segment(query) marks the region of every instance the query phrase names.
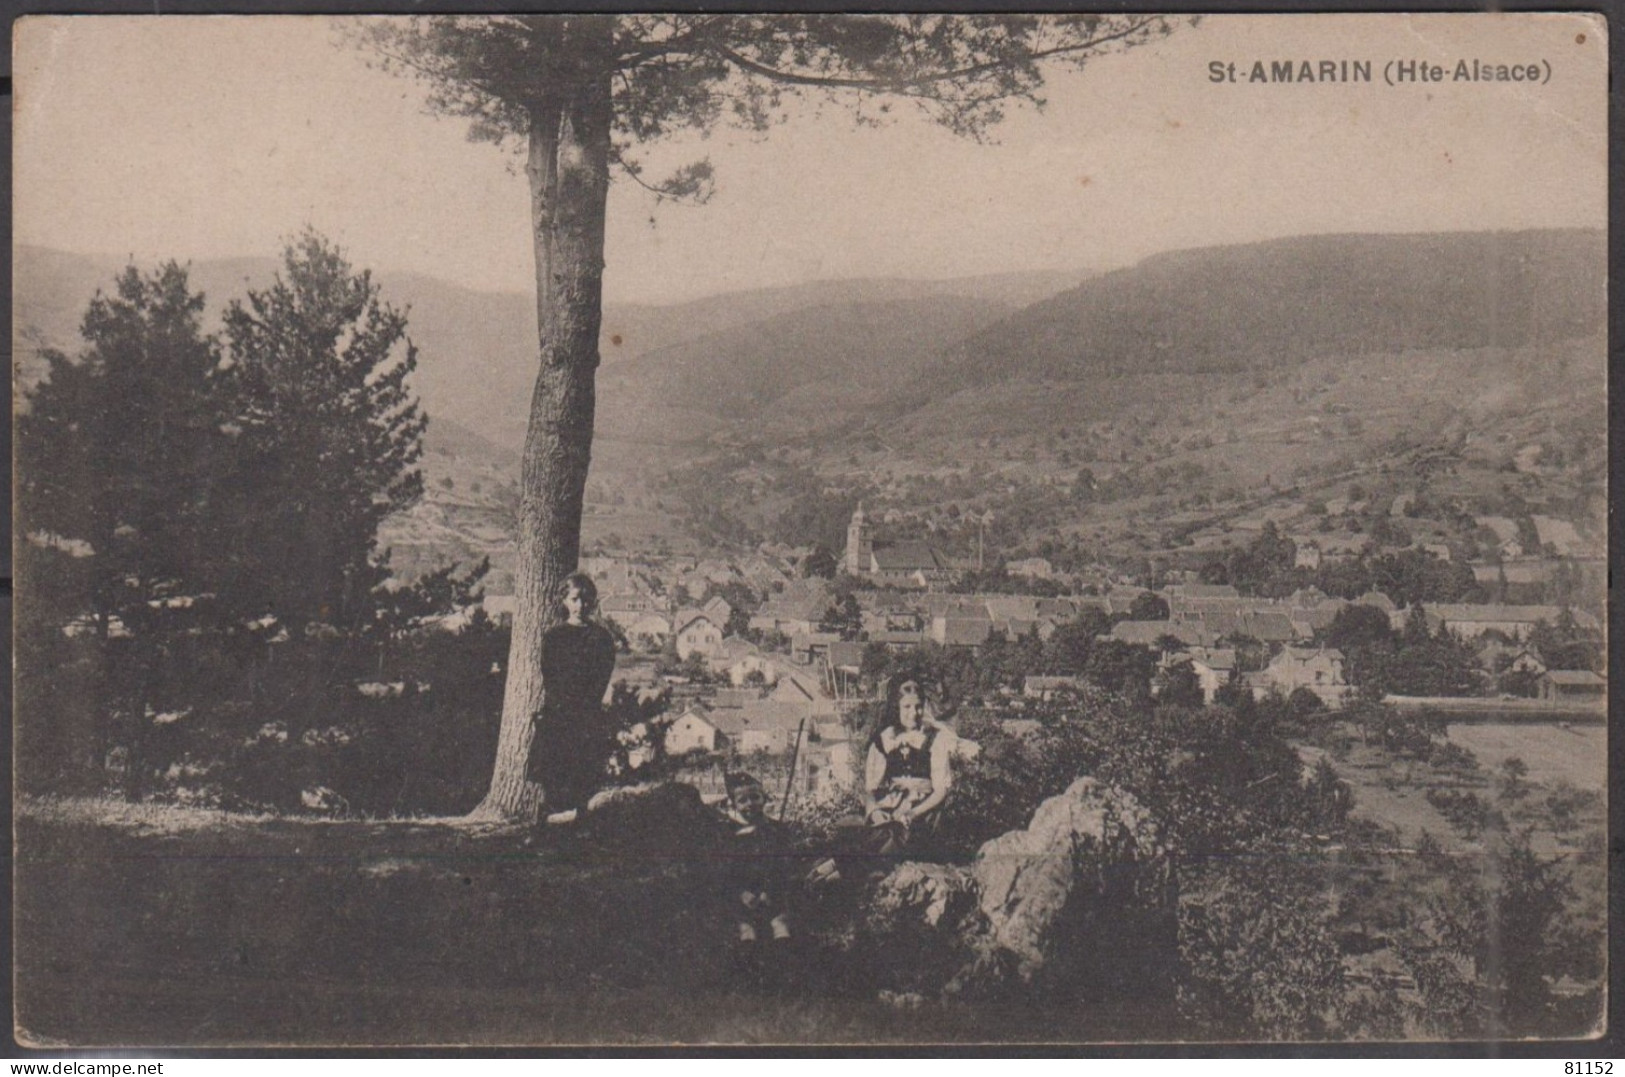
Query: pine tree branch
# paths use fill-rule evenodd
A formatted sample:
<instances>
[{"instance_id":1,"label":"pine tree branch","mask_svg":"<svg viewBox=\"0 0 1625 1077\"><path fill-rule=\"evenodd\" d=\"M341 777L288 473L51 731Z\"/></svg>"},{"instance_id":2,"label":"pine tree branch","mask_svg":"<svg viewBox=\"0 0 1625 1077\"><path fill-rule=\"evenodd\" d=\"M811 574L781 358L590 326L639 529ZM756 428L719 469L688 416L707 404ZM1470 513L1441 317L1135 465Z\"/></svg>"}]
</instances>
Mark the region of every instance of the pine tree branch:
<instances>
[{"instance_id":1,"label":"pine tree branch","mask_svg":"<svg viewBox=\"0 0 1625 1077\"><path fill-rule=\"evenodd\" d=\"M750 59L734 49L719 43L710 46L716 54L745 71L781 83L814 87L865 90L880 93L912 94L941 83L971 79L1021 63L1034 63L1057 57L1085 52L1131 37L1156 23L1159 17L1147 16L1114 32L1070 43L1032 51L1017 57L987 61L958 68L901 78L862 78L804 74L773 67Z\"/></svg>"}]
</instances>

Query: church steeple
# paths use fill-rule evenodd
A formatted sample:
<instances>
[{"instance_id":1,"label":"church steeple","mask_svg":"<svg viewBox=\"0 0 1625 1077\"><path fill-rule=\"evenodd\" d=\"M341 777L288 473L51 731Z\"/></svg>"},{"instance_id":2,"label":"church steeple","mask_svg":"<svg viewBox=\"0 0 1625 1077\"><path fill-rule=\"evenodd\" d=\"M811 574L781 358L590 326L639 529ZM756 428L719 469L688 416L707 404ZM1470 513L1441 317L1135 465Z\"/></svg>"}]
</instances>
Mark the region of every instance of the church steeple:
<instances>
[{"instance_id":1,"label":"church steeple","mask_svg":"<svg viewBox=\"0 0 1625 1077\"><path fill-rule=\"evenodd\" d=\"M869 569L872 549L872 542L865 533L866 519L861 499L848 525L847 542L843 563L844 570L850 575L859 576L866 574Z\"/></svg>"}]
</instances>

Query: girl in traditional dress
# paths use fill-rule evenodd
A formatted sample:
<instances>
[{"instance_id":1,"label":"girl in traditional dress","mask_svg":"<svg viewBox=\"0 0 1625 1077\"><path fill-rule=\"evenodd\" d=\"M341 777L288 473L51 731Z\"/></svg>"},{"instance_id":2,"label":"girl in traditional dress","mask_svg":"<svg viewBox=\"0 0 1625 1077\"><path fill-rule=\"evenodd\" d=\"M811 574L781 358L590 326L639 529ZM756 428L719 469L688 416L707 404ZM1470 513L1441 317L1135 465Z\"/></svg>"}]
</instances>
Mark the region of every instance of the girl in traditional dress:
<instances>
[{"instance_id":1,"label":"girl in traditional dress","mask_svg":"<svg viewBox=\"0 0 1625 1077\"><path fill-rule=\"evenodd\" d=\"M922 684L917 678L901 678L888 688L887 717L871 738L866 756L864 785L866 820L877 832L875 846L879 851L892 851L906 845L911 828L919 821L930 817L948 796L952 784L951 761L955 739L953 733L933 719Z\"/></svg>"}]
</instances>

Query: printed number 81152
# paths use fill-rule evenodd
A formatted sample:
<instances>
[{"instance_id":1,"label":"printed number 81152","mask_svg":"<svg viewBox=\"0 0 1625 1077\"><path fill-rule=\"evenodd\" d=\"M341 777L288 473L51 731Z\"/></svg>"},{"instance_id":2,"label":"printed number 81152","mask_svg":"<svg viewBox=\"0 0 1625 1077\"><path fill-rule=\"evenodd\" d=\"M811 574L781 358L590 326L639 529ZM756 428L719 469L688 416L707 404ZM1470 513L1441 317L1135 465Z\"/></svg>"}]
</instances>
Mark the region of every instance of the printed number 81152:
<instances>
[{"instance_id":1,"label":"printed number 81152","mask_svg":"<svg viewBox=\"0 0 1625 1077\"><path fill-rule=\"evenodd\" d=\"M1612 1077L1614 1070L1613 1061L1578 1061L1578 1062L1564 1062L1564 1073L1570 1077Z\"/></svg>"}]
</instances>

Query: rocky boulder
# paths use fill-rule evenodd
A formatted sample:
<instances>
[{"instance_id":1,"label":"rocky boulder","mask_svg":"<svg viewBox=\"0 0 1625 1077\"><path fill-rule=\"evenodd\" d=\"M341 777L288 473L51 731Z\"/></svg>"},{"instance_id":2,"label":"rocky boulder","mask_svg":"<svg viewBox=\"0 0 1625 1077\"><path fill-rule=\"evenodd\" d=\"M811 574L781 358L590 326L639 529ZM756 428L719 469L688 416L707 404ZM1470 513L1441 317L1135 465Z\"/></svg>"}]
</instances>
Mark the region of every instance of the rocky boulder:
<instances>
[{"instance_id":1,"label":"rocky boulder","mask_svg":"<svg viewBox=\"0 0 1625 1077\"><path fill-rule=\"evenodd\" d=\"M1131 950L1142 941L1147 925L1166 918L1168 863L1155 821L1134 797L1087 776L1041 804L1027 827L985 842L969 867L909 862L899 865L878 885L869 911L871 928L918 951L913 960L937 969L936 991L972 994L1046 977L1091 977L1092 965L1118 960L1113 951L1120 945ZM954 967L944 970L942 958L954 954ZM888 947L899 958L906 957L906 947ZM909 986L918 990L923 978L915 976Z\"/></svg>"},{"instance_id":2,"label":"rocky boulder","mask_svg":"<svg viewBox=\"0 0 1625 1077\"><path fill-rule=\"evenodd\" d=\"M878 884L870 909L873 918L894 923L905 920L930 929L960 928L965 918L977 910L976 889L968 869L949 865L907 862L900 865Z\"/></svg>"},{"instance_id":3,"label":"rocky boulder","mask_svg":"<svg viewBox=\"0 0 1625 1077\"><path fill-rule=\"evenodd\" d=\"M1162 868L1162 845L1153 818L1133 797L1087 776L1040 804L1027 829L1008 832L983 844L970 870L987 933L985 945L1008 953L1022 979L1029 979L1066 940L1056 938L1060 928L1076 921L1083 911L1077 906L1120 892L1124 887L1143 888L1145 870Z\"/></svg>"}]
</instances>

